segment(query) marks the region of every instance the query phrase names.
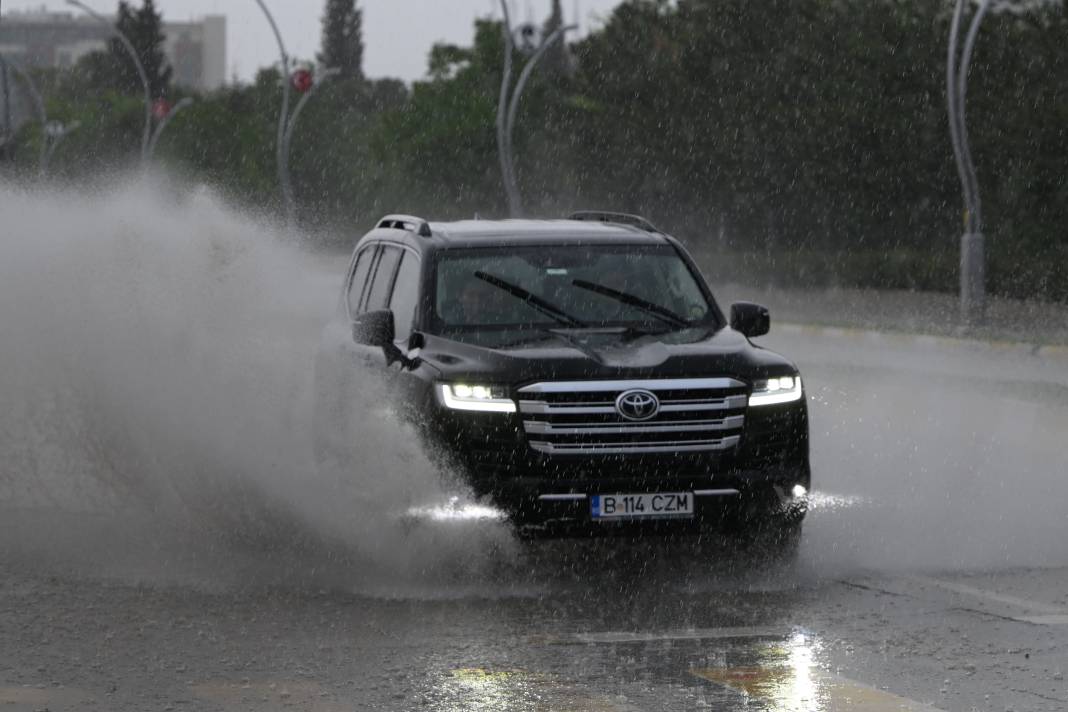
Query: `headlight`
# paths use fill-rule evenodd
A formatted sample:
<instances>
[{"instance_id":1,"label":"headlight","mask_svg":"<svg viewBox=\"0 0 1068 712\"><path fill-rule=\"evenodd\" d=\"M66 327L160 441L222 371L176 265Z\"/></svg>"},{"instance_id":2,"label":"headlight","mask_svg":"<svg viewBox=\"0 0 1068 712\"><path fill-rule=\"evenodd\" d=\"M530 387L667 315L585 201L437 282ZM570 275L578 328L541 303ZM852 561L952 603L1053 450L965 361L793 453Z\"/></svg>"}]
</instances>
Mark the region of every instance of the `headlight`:
<instances>
[{"instance_id":1,"label":"headlight","mask_svg":"<svg viewBox=\"0 0 1068 712\"><path fill-rule=\"evenodd\" d=\"M461 384L440 384L439 389L440 398L443 405L448 408L458 410L506 413L516 413L516 408L515 402L506 396L505 390L497 386L476 386Z\"/></svg>"},{"instance_id":2,"label":"headlight","mask_svg":"<svg viewBox=\"0 0 1068 712\"><path fill-rule=\"evenodd\" d=\"M749 407L781 404L799 401L802 397L802 384L799 376L777 377L755 382L753 391L749 399Z\"/></svg>"}]
</instances>

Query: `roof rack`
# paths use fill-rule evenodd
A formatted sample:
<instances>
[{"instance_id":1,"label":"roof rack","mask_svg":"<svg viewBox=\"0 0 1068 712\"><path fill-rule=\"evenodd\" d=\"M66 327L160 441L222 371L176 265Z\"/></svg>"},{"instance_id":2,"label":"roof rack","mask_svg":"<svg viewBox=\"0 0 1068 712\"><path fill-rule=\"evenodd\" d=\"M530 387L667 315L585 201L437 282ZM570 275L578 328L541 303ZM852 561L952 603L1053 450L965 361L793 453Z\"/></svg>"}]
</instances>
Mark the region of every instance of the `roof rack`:
<instances>
[{"instance_id":1,"label":"roof rack","mask_svg":"<svg viewBox=\"0 0 1068 712\"><path fill-rule=\"evenodd\" d=\"M397 229L412 232L422 237L432 237L433 235L430 225L426 220L418 217L407 215L387 215L381 219L377 225L378 229Z\"/></svg>"},{"instance_id":2,"label":"roof rack","mask_svg":"<svg viewBox=\"0 0 1068 712\"><path fill-rule=\"evenodd\" d=\"M651 233L662 233L650 221L643 217L635 215L622 213L603 211L579 211L571 214L568 219L578 221L613 223L632 226Z\"/></svg>"}]
</instances>

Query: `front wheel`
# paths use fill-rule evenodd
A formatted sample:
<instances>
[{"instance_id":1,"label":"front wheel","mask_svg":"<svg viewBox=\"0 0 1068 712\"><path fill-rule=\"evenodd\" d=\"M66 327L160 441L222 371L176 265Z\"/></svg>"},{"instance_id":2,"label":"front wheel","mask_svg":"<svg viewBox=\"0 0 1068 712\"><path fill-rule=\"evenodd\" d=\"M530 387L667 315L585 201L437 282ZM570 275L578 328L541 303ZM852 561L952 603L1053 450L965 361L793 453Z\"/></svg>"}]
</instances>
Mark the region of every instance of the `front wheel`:
<instances>
[{"instance_id":1,"label":"front wheel","mask_svg":"<svg viewBox=\"0 0 1068 712\"><path fill-rule=\"evenodd\" d=\"M777 560L793 560L799 551L802 536L803 524L807 514L807 500L803 497L796 497L775 486L742 495L742 500L725 515L724 521L728 533L735 535L750 549L759 555L764 555Z\"/></svg>"}]
</instances>

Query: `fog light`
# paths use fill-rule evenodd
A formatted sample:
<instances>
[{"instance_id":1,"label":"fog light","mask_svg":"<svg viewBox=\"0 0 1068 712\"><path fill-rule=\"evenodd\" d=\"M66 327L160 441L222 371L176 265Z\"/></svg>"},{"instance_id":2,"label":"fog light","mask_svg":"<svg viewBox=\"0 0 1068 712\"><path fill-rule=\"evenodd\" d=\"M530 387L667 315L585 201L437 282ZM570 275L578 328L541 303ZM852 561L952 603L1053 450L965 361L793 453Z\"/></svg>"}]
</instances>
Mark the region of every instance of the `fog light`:
<instances>
[{"instance_id":1,"label":"fog light","mask_svg":"<svg viewBox=\"0 0 1068 712\"><path fill-rule=\"evenodd\" d=\"M803 498L807 496L808 492L807 488L802 485L798 484L793 487L792 492L793 497L799 499Z\"/></svg>"}]
</instances>

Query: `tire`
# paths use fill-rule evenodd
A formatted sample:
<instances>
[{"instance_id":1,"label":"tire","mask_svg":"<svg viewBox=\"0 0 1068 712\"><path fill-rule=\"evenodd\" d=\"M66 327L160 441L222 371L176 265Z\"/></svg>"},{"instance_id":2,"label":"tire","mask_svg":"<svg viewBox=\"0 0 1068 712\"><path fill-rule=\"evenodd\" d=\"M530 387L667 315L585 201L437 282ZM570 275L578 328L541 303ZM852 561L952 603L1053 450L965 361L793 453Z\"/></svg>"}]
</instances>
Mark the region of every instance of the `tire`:
<instances>
[{"instance_id":1,"label":"tire","mask_svg":"<svg viewBox=\"0 0 1068 712\"><path fill-rule=\"evenodd\" d=\"M727 532L735 537L743 547L755 557L768 559L774 562L793 561L799 552L807 506L801 503L785 506L773 488L750 493L737 505L724 515L724 522Z\"/></svg>"}]
</instances>

